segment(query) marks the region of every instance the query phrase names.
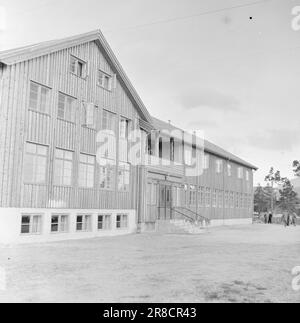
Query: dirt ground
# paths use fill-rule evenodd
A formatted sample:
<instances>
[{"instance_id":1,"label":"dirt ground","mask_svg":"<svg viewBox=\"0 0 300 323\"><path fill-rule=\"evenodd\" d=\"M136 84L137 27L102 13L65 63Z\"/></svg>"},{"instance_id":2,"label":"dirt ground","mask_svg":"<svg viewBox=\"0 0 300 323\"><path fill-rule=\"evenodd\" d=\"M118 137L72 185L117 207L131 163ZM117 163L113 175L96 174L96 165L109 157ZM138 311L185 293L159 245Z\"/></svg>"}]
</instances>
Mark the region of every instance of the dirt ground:
<instances>
[{"instance_id":1,"label":"dirt ground","mask_svg":"<svg viewBox=\"0 0 300 323\"><path fill-rule=\"evenodd\" d=\"M0 266L5 269L7 278L7 291L0 291L0 302L169 302L300 302L300 292L292 291L292 269L296 266L300 266L300 227L283 228L282 226L258 224L247 226L210 228L206 233L199 235L178 235L140 234L116 237L42 244L0 247Z\"/></svg>"}]
</instances>

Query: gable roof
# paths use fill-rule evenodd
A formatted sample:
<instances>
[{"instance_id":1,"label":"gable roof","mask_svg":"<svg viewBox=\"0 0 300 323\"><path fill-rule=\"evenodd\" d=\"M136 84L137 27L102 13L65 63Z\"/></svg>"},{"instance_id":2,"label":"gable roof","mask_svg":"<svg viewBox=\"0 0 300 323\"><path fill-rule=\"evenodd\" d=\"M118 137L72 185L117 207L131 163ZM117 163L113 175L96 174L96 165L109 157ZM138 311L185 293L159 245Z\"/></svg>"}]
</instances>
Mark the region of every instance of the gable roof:
<instances>
[{"instance_id":1,"label":"gable roof","mask_svg":"<svg viewBox=\"0 0 300 323\"><path fill-rule=\"evenodd\" d=\"M114 71L118 75L121 82L125 87L129 95L135 103L137 109L145 120L152 125L152 121L151 116L129 79L100 30L96 30L94 31L79 35L65 38L58 40L53 40L40 43L19 48L0 52L0 63L7 65L11 65L49 54L85 43L95 41L97 44L103 51Z\"/></svg>"},{"instance_id":2,"label":"gable roof","mask_svg":"<svg viewBox=\"0 0 300 323\"><path fill-rule=\"evenodd\" d=\"M215 155L220 157L247 167L253 169L253 170L257 170L259 168L249 163L229 152L214 144L207 140L204 140L204 151ZM176 130L185 131L171 124L158 119L154 117L152 117L152 119L154 123L155 128L158 130Z\"/></svg>"}]
</instances>

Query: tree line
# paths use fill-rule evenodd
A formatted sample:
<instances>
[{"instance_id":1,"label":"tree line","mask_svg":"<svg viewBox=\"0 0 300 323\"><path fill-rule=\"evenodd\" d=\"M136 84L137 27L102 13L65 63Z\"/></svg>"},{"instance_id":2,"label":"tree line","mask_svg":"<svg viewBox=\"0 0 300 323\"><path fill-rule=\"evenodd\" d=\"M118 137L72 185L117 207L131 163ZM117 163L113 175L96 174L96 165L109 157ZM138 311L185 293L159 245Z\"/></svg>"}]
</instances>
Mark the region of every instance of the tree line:
<instances>
[{"instance_id":1,"label":"tree line","mask_svg":"<svg viewBox=\"0 0 300 323\"><path fill-rule=\"evenodd\" d=\"M290 180L286 177L282 177L280 171L276 171L272 166L269 172L265 178L266 186L259 186L255 189L254 200L254 211L260 213L266 212L270 212L274 213L275 209L281 211L281 212L286 211L293 213L299 210L300 200ZM292 165L295 176L300 177L300 160L295 160ZM274 191L275 185L280 188L277 195Z\"/></svg>"}]
</instances>

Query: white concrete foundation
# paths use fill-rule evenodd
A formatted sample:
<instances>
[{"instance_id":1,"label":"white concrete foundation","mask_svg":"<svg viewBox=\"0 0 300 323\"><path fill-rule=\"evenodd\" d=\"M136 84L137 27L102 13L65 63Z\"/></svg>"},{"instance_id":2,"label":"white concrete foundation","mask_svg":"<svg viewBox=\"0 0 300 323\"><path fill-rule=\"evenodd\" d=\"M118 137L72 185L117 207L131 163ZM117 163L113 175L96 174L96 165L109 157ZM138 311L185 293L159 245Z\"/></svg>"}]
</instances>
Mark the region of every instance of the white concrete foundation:
<instances>
[{"instance_id":1,"label":"white concrete foundation","mask_svg":"<svg viewBox=\"0 0 300 323\"><path fill-rule=\"evenodd\" d=\"M215 226L232 225L247 225L252 224L252 218L238 218L236 219L216 219L211 220L211 222L210 226L215 227Z\"/></svg>"},{"instance_id":2,"label":"white concrete foundation","mask_svg":"<svg viewBox=\"0 0 300 323\"><path fill-rule=\"evenodd\" d=\"M3 244L26 243L58 241L73 239L83 239L107 236L125 235L126 234L135 233L137 229L136 220L136 210L104 210L60 209L30 209L8 208L0 208L0 243ZM23 214L41 215L42 217L40 234L21 234L21 219ZM68 214L68 228L67 232L61 233L51 233L51 216L56 214ZM76 219L77 215L86 215L84 214L91 215L91 230L86 232L76 231ZM105 214L111 214L111 228L107 230L98 230L98 215L102 215ZM121 229L116 227L116 216L119 214L128 214L128 223L127 227Z\"/></svg>"}]
</instances>

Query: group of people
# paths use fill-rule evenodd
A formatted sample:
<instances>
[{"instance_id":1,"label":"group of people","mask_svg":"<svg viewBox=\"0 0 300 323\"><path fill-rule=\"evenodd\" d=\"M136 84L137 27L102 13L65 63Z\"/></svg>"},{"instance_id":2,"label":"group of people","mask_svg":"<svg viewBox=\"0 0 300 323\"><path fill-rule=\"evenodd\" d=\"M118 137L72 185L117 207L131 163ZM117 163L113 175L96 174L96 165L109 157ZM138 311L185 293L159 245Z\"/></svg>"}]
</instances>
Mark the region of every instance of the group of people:
<instances>
[{"instance_id":1,"label":"group of people","mask_svg":"<svg viewBox=\"0 0 300 323\"><path fill-rule=\"evenodd\" d=\"M285 227L292 225L296 226L297 219L297 215L295 213L291 213L286 211L286 212L283 213L282 218L281 220Z\"/></svg>"},{"instance_id":2,"label":"group of people","mask_svg":"<svg viewBox=\"0 0 300 323\"><path fill-rule=\"evenodd\" d=\"M296 213L292 212L285 211L282 216L281 218L281 222L285 227L294 225L295 227L297 223L297 217ZM273 213L271 212L266 212L263 216L263 220L265 224L272 224L273 222Z\"/></svg>"}]
</instances>

